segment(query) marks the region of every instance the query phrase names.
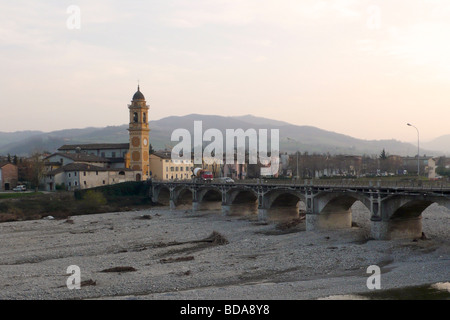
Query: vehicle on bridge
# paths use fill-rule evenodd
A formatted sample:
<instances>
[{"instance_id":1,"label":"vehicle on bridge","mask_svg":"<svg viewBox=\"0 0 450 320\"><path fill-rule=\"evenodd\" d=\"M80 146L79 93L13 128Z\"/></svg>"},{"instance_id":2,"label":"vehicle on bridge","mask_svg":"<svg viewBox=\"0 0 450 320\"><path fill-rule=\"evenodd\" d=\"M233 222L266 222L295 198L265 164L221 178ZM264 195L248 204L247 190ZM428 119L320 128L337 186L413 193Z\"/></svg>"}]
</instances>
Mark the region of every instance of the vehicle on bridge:
<instances>
[{"instance_id":1,"label":"vehicle on bridge","mask_svg":"<svg viewBox=\"0 0 450 320\"><path fill-rule=\"evenodd\" d=\"M232 178L228 177L220 177L222 178L218 178L219 182L229 183L233 183L235 182Z\"/></svg>"},{"instance_id":2,"label":"vehicle on bridge","mask_svg":"<svg viewBox=\"0 0 450 320\"><path fill-rule=\"evenodd\" d=\"M193 170L193 174L192 176L196 181L209 182L213 181L213 174L209 171L199 168L194 168Z\"/></svg>"}]
</instances>

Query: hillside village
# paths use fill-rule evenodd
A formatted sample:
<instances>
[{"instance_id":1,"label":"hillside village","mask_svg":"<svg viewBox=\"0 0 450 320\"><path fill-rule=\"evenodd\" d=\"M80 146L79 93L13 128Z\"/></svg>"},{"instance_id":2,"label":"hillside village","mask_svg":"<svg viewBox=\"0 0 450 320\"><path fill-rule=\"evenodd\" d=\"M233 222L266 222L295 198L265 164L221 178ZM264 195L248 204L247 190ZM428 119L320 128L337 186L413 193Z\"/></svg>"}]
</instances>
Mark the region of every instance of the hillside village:
<instances>
[{"instance_id":1,"label":"hillside village","mask_svg":"<svg viewBox=\"0 0 450 320\"><path fill-rule=\"evenodd\" d=\"M85 189L129 181L141 181L150 179L161 180L191 180L194 167L200 167L211 172L214 178L227 177L236 180L260 178L261 164L238 163L236 156L234 162L208 163L204 160L202 165L194 165L194 160L172 160L170 147L163 150L153 150L149 124L149 108L139 86L128 107L129 111L129 143L109 143L69 144L60 146L55 153L36 153L29 157L21 157L8 155L0 156L0 191L8 191L22 185L29 189L36 189L48 191ZM450 159L444 156L435 157L426 155L411 157L388 155L383 148L379 155L365 156L358 155L302 152L290 153L281 151L279 159L279 170L271 177L265 178L298 179L349 178L398 176L406 179L419 176L426 179L450 179Z\"/></svg>"}]
</instances>

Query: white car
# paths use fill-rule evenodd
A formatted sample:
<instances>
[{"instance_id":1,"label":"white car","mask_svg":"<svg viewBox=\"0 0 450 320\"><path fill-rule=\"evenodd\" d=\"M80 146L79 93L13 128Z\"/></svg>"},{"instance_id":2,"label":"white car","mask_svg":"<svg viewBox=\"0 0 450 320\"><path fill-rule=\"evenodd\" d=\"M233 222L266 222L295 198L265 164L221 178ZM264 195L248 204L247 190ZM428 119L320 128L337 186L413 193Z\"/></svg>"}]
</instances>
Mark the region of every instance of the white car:
<instances>
[{"instance_id":1,"label":"white car","mask_svg":"<svg viewBox=\"0 0 450 320\"><path fill-rule=\"evenodd\" d=\"M14 188L13 187L13 191L26 191L26 189L25 185L19 185Z\"/></svg>"},{"instance_id":2,"label":"white car","mask_svg":"<svg viewBox=\"0 0 450 320\"><path fill-rule=\"evenodd\" d=\"M220 180L219 181L227 183L234 183L235 181L229 177L222 177L218 179Z\"/></svg>"}]
</instances>

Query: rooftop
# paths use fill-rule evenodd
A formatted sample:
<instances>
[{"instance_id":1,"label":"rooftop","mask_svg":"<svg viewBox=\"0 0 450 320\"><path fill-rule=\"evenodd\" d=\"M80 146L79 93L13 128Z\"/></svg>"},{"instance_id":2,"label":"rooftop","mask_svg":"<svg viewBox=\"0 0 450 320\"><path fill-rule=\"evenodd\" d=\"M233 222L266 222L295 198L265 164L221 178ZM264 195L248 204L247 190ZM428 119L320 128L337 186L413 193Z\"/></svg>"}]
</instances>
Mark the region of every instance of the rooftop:
<instances>
[{"instance_id":1,"label":"rooftop","mask_svg":"<svg viewBox=\"0 0 450 320\"><path fill-rule=\"evenodd\" d=\"M129 149L129 143L96 143L94 144L80 144L68 145L64 145L57 150L61 151L67 151L76 150L78 147L82 150L90 150L111 149Z\"/></svg>"}]
</instances>

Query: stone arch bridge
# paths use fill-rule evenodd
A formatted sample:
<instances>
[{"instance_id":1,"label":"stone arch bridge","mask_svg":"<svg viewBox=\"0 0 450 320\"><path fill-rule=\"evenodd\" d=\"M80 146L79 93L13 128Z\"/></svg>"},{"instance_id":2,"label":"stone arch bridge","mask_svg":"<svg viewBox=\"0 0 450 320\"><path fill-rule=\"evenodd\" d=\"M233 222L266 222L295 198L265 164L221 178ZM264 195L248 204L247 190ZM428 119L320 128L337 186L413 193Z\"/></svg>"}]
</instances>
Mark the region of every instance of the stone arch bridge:
<instances>
[{"instance_id":1,"label":"stone arch bridge","mask_svg":"<svg viewBox=\"0 0 450 320\"><path fill-rule=\"evenodd\" d=\"M378 239L411 238L421 237L422 231L422 213L429 205L436 203L450 209L450 185L445 183L411 182L391 182L387 184L357 181L319 182L309 180L301 184L278 181L266 182L260 180L255 182L225 183L198 183L186 181L176 182L163 182L151 181L150 196L153 202L160 202L164 196L172 209L183 203L192 204L192 211L198 210L203 201L215 201L221 205L223 215L229 214L234 205L244 202L255 203L257 207L259 220L264 221L268 219L268 212L271 208L282 207L298 208L298 202L304 202L306 209L306 230L321 230L345 228L350 228L352 224L351 206L357 201L361 201L370 212L371 230L371 238Z\"/></svg>"}]
</instances>

